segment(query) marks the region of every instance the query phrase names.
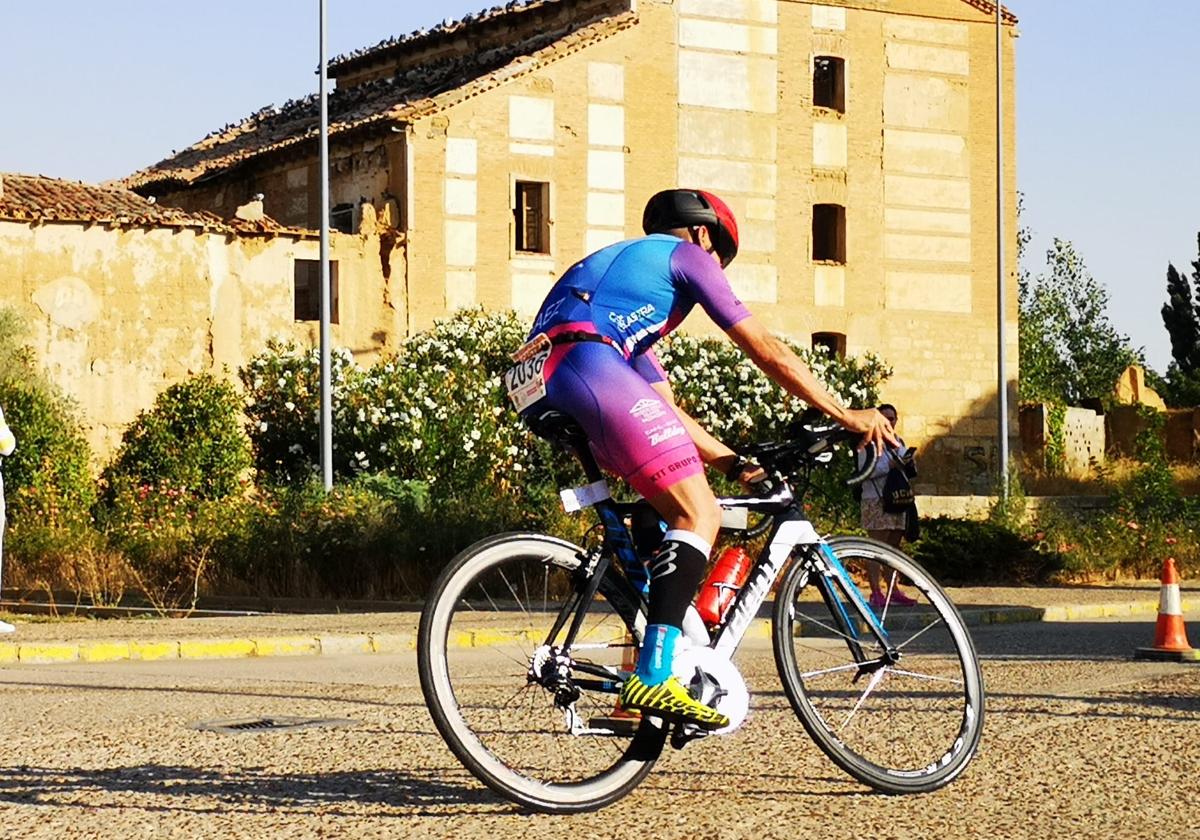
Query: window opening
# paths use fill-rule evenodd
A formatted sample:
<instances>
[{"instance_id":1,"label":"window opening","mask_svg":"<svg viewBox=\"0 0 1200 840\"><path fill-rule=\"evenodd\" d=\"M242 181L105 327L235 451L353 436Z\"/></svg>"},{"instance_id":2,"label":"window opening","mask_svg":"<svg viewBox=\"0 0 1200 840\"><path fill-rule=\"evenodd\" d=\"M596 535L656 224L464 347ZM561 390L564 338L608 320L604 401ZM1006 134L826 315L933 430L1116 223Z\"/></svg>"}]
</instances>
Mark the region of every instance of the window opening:
<instances>
[{"instance_id":1,"label":"window opening","mask_svg":"<svg viewBox=\"0 0 1200 840\"><path fill-rule=\"evenodd\" d=\"M813 73L813 104L817 107L827 108L845 114L845 61L841 58L829 56L818 56L814 58Z\"/></svg>"},{"instance_id":2,"label":"window opening","mask_svg":"<svg viewBox=\"0 0 1200 840\"><path fill-rule=\"evenodd\" d=\"M549 184L544 182L517 181L515 187L514 218L514 247L517 252L550 254L549 231Z\"/></svg>"},{"instance_id":3,"label":"window opening","mask_svg":"<svg viewBox=\"0 0 1200 840\"><path fill-rule=\"evenodd\" d=\"M813 207L812 233L813 245L813 260L817 262L830 262L841 264L846 263L846 226L845 207L834 204L819 204Z\"/></svg>"},{"instance_id":4,"label":"window opening","mask_svg":"<svg viewBox=\"0 0 1200 840\"><path fill-rule=\"evenodd\" d=\"M296 259L294 266L294 321L320 321L321 290L320 285L320 260ZM338 265L337 260L330 260L330 276L331 296L330 319L331 323L339 323Z\"/></svg>"},{"instance_id":5,"label":"window opening","mask_svg":"<svg viewBox=\"0 0 1200 840\"><path fill-rule=\"evenodd\" d=\"M846 336L840 333L830 332L818 332L812 334L811 342L813 351L831 358L840 359L845 357L846 347Z\"/></svg>"},{"instance_id":6,"label":"window opening","mask_svg":"<svg viewBox=\"0 0 1200 840\"><path fill-rule=\"evenodd\" d=\"M350 234L354 233L354 210L353 205L346 203L335 205L331 210L330 215L330 228L337 231Z\"/></svg>"}]
</instances>

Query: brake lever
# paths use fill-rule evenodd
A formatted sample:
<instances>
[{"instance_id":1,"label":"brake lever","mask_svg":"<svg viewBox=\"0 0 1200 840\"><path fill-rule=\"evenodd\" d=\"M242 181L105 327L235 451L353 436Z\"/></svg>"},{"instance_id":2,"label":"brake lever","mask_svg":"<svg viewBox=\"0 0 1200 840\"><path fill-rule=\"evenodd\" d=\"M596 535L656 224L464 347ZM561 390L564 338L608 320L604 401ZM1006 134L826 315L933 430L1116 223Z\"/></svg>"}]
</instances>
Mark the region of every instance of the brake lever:
<instances>
[{"instance_id":1,"label":"brake lever","mask_svg":"<svg viewBox=\"0 0 1200 840\"><path fill-rule=\"evenodd\" d=\"M865 464L846 481L847 486L854 486L863 483L873 473L878 457L878 453L874 444L870 443L862 450L866 453Z\"/></svg>"}]
</instances>

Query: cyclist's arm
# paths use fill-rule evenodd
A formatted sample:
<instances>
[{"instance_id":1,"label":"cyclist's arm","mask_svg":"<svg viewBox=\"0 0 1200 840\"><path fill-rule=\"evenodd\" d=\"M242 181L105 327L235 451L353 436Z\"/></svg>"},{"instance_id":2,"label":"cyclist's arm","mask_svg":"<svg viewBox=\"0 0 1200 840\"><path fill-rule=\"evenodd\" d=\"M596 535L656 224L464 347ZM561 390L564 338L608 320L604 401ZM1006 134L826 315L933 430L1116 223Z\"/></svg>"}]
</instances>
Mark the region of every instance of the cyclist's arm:
<instances>
[{"instance_id":1,"label":"cyclist's arm","mask_svg":"<svg viewBox=\"0 0 1200 840\"><path fill-rule=\"evenodd\" d=\"M703 461L719 469L732 463L736 455L732 449L718 440L708 432L694 419L675 403L673 393L669 383L664 380L651 385L657 392L670 402L696 446Z\"/></svg>"},{"instance_id":2,"label":"cyclist's arm","mask_svg":"<svg viewBox=\"0 0 1200 840\"><path fill-rule=\"evenodd\" d=\"M816 378L806 364L783 342L769 332L757 318L751 316L738 321L727 329L727 334L750 358L761 369L785 390L826 414L850 430L863 433L865 442L872 442L881 453L885 444L898 445L898 440L886 419L875 409L849 409L842 405Z\"/></svg>"}]
</instances>

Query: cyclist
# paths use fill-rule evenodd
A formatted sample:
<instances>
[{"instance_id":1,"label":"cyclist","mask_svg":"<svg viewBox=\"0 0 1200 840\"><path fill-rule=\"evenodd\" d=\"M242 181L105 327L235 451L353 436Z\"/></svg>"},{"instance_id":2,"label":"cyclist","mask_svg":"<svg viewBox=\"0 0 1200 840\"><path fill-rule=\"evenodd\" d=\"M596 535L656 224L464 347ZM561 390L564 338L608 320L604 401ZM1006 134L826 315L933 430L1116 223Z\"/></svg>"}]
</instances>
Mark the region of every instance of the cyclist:
<instances>
[{"instance_id":1,"label":"cyclist","mask_svg":"<svg viewBox=\"0 0 1200 840\"><path fill-rule=\"evenodd\" d=\"M648 624L635 673L625 681L619 701L624 708L680 719L708 728L728 726L728 717L694 699L671 671L685 613L699 586L720 524L720 511L703 471L706 464L745 483L761 477L761 469L739 457L676 406L666 374L651 349L656 341L676 328L696 303L773 381L878 446L897 443L890 426L878 410L848 410L823 387L802 360L750 313L733 292L724 271L738 252L738 227L733 213L719 197L700 190L670 189L653 195L642 216L646 236L605 247L569 268L548 293L508 382L510 397L523 414L559 409L581 425L600 466L625 478L656 510L668 527L648 564L650 577Z\"/></svg>"}]
</instances>

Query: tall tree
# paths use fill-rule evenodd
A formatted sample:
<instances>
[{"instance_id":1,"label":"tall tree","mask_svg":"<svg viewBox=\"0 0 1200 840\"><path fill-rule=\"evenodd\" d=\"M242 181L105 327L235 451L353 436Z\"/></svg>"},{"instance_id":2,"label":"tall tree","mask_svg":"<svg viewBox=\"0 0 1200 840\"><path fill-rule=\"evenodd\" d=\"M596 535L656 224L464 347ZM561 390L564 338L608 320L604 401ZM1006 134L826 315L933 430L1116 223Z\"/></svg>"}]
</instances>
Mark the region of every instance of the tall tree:
<instances>
[{"instance_id":1,"label":"tall tree","mask_svg":"<svg viewBox=\"0 0 1200 840\"><path fill-rule=\"evenodd\" d=\"M1127 337L1119 333L1107 318L1108 293L1088 272L1082 258L1070 242L1056 238L1047 253L1047 271L1035 277L1023 272L1019 289L1020 320L1019 327L1021 380L1020 393L1022 399L1077 404L1084 399L1095 398L1107 401L1111 398L1118 377L1127 366L1140 361L1140 353L1132 348Z\"/></svg>"},{"instance_id":2,"label":"tall tree","mask_svg":"<svg viewBox=\"0 0 1200 840\"><path fill-rule=\"evenodd\" d=\"M1167 302L1161 309L1162 319L1170 337L1173 360L1166 371L1164 399L1172 406L1200 406L1200 257L1191 263L1193 269L1190 280L1169 263L1167 273ZM1196 241L1200 252L1200 233Z\"/></svg>"}]
</instances>

